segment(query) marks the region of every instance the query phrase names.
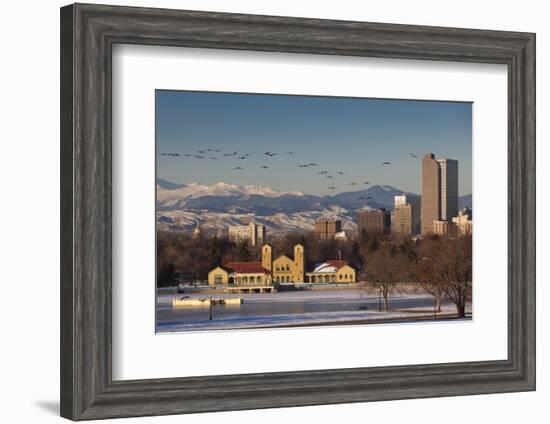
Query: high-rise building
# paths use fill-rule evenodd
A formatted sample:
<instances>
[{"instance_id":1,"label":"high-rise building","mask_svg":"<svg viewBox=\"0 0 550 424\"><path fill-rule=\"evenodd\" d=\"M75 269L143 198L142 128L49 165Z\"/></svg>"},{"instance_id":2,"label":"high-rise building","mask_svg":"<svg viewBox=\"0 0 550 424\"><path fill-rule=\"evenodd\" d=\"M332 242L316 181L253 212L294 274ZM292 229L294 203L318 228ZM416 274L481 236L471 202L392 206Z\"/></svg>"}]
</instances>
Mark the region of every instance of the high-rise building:
<instances>
[{"instance_id":1,"label":"high-rise building","mask_svg":"<svg viewBox=\"0 0 550 424\"><path fill-rule=\"evenodd\" d=\"M458 216L452 218L453 225L456 225L459 234L466 235L472 235L472 214L471 209L466 207L459 211Z\"/></svg>"},{"instance_id":2,"label":"high-rise building","mask_svg":"<svg viewBox=\"0 0 550 424\"><path fill-rule=\"evenodd\" d=\"M411 235L413 232L413 215L412 206L408 204L395 205L393 210L392 231L393 233L399 235Z\"/></svg>"},{"instance_id":3,"label":"high-rise building","mask_svg":"<svg viewBox=\"0 0 550 424\"><path fill-rule=\"evenodd\" d=\"M315 221L315 235L321 240L329 240L334 239L335 235L341 231L341 221L334 219L322 219Z\"/></svg>"},{"instance_id":4,"label":"high-rise building","mask_svg":"<svg viewBox=\"0 0 550 424\"><path fill-rule=\"evenodd\" d=\"M413 195L402 195L394 197L394 205L392 227L392 232L405 235L408 234L416 234L420 233L420 197Z\"/></svg>"},{"instance_id":5,"label":"high-rise building","mask_svg":"<svg viewBox=\"0 0 550 424\"><path fill-rule=\"evenodd\" d=\"M382 234L388 232L391 222L391 217L388 211L384 209L378 209L374 210L366 210L358 212L358 232L359 236L366 234Z\"/></svg>"},{"instance_id":6,"label":"high-rise building","mask_svg":"<svg viewBox=\"0 0 550 424\"><path fill-rule=\"evenodd\" d=\"M428 153L423 157L422 166L422 188L421 211L421 229L422 235L435 232L434 221L450 221L458 212L458 161L451 159L444 159L436 160L434 153ZM438 224L438 228L443 228L442 224Z\"/></svg>"},{"instance_id":7,"label":"high-rise building","mask_svg":"<svg viewBox=\"0 0 550 424\"><path fill-rule=\"evenodd\" d=\"M435 155L431 153L424 155L422 162L422 196L421 219L421 230L422 234L432 233L433 229L434 221L439 220L440 214L440 169L439 164L435 159Z\"/></svg>"},{"instance_id":8,"label":"high-rise building","mask_svg":"<svg viewBox=\"0 0 550 424\"><path fill-rule=\"evenodd\" d=\"M238 242L246 240L253 246L260 245L264 243L266 239L266 227L261 224L257 224L253 221L246 225L237 225L228 227L228 235L230 239Z\"/></svg>"},{"instance_id":9,"label":"high-rise building","mask_svg":"<svg viewBox=\"0 0 550 424\"><path fill-rule=\"evenodd\" d=\"M442 159L437 161L440 166L440 182L441 186L440 191L440 200L441 204L440 217L441 220L449 221L458 214L458 161L451 159Z\"/></svg>"}]
</instances>

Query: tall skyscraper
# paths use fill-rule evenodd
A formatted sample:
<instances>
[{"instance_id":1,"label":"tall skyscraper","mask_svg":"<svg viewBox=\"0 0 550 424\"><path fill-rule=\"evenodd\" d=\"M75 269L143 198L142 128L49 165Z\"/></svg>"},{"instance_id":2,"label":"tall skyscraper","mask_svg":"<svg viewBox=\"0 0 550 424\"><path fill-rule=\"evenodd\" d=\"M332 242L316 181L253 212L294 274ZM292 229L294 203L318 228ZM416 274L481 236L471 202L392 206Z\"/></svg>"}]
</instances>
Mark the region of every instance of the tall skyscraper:
<instances>
[{"instance_id":1,"label":"tall skyscraper","mask_svg":"<svg viewBox=\"0 0 550 424\"><path fill-rule=\"evenodd\" d=\"M422 234L432 233L433 229L434 221L439 220L440 214L440 169L439 164L435 159L435 155L431 153L424 155L422 162L422 189L421 212L421 230Z\"/></svg>"},{"instance_id":2,"label":"tall skyscraper","mask_svg":"<svg viewBox=\"0 0 550 424\"><path fill-rule=\"evenodd\" d=\"M458 161L451 159L442 159L437 161L440 165L441 187L441 214L440 219L442 220L449 221L458 214Z\"/></svg>"},{"instance_id":3,"label":"tall skyscraper","mask_svg":"<svg viewBox=\"0 0 550 424\"><path fill-rule=\"evenodd\" d=\"M423 157L422 168L422 188L421 211L421 224L422 234L434 233L434 222L439 221L450 221L458 214L458 161L453 159L444 159L436 160L434 154L428 153Z\"/></svg>"}]
</instances>

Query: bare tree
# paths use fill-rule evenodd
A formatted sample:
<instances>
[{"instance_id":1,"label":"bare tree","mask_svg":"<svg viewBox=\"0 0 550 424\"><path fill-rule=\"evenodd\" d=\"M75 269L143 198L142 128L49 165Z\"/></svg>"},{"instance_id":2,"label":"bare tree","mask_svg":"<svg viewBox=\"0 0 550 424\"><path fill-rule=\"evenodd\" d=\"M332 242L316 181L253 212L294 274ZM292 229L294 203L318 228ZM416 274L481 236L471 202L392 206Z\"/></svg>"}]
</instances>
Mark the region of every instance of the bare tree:
<instances>
[{"instance_id":1,"label":"bare tree","mask_svg":"<svg viewBox=\"0 0 550 424\"><path fill-rule=\"evenodd\" d=\"M454 235L428 240L422 250L423 255L418 262L417 271L424 289L431 294L438 297L440 302L443 294L447 296L456 306L458 318L464 317L467 302L471 300L472 282L472 245L471 236Z\"/></svg>"},{"instance_id":2,"label":"bare tree","mask_svg":"<svg viewBox=\"0 0 550 424\"><path fill-rule=\"evenodd\" d=\"M384 303L383 311L389 311L389 295L396 286L396 283L408 280L407 276L409 269L409 262L407 256L400 249L389 243L385 243L369 253L365 259L366 267L366 275L367 283L378 289L383 299Z\"/></svg>"}]
</instances>

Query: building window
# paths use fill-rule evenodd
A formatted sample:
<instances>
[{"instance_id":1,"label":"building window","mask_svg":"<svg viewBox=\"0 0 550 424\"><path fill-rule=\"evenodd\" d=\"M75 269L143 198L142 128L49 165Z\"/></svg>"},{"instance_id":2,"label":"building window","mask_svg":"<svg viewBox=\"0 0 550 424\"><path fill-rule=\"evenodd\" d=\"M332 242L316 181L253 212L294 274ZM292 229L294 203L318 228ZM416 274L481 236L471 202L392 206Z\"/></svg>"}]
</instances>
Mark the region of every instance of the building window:
<instances>
[{"instance_id":1,"label":"building window","mask_svg":"<svg viewBox=\"0 0 550 424\"><path fill-rule=\"evenodd\" d=\"M222 275L217 274L216 276L215 274L214 280L215 284L221 284L222 282Z\"/></svg>"}]
</instances>

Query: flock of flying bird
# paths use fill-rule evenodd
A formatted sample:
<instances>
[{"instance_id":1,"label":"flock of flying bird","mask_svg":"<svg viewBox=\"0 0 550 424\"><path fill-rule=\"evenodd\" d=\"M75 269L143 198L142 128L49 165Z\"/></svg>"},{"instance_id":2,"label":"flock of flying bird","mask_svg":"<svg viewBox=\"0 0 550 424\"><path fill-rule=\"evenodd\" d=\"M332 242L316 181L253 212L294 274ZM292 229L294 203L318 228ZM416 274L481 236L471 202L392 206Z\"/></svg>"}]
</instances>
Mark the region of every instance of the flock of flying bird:
<instances>
[{"instance_id":1,"label":"flock of flying bird","mask_svg":"<svg viewBox=\"0 0 550 424\"><path fill-rule=\"evenodd\" d=\"M239 160L247 160L251 154L237 151L227 153L223 153L218 149L209 149L198 150L194 153L186 153L182 154L178 153L159 153L160 156L172 157L174 158L182 156L201 160L204 159L217 160L223 157L232 158ZM316 174L332 181L335 177L334 173L340 176L345 175L345 172L339 171L332 172L325 170L320 171ZM294 155L293 151L282 152L284 153L267 151L262 154L268 157L272 158L278 155ZM297 168L306 168L317 167L318 163L310 162L311 163L298 164ZM240 166L235 166L232 171L238 171L246 169ZM358 200L370 200L372 197L359 196ZM382 162L382 166L388 166L392 163L388 161ZM418 156L409 152L409 156L418 160ZM338 188L335 186L329 186L328 189L333 191ZM269 169L268 165L262 165L260 169ZM350 182L349 185L356 186L360 183L354 182ZM363 185L370 185L370 181L364 181ZM221 153L222 154L217 156L215 155Z\"/></svg>"}]
</instances>

